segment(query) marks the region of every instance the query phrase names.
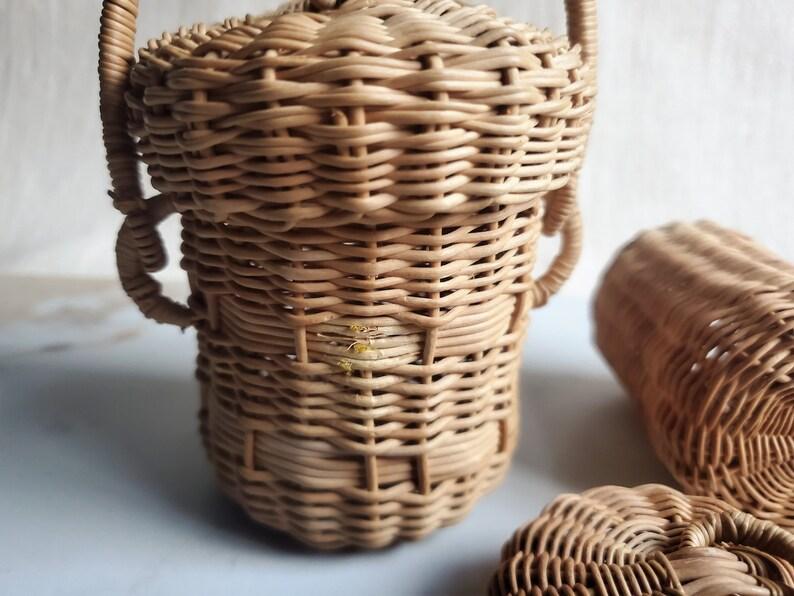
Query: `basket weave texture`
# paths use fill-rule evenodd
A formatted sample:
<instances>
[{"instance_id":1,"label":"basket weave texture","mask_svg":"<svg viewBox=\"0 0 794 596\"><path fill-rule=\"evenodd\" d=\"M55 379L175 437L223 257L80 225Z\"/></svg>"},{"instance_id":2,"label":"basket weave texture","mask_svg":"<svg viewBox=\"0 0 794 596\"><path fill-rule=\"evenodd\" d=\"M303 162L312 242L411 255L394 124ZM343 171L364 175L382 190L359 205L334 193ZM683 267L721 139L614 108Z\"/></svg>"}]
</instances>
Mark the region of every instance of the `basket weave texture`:
<instances>
[{"instance_id":1,"label":"basket weave texture","mask_svg":"<svg viewBox=\"0 0 794 596\"><path fill-rule=\"evenodd\" d=\"M691 493L715 495L758 518L771 520L788 529L794 528L794 288L794 268L743 235L703 221L696 224L676 224L642 234L621 252L606 274L596 300L597 343L605 357L632 396L638 400L655 450L674 476Z\"/></svg>"},{"instance_id":2,"label":"basket weave texture","mask_svg":"<svg viewBox=\"0 0 794 596\"><path fill-rule=\"evenodd\" d=\"M633 489L618 487L601 487L581 494L559 496L537 519L517 531L502 549L502 560L488 590L491 596L567 595L632 596L725 596L729 595L764 596L794 594L794 536L771 522L758 520L715 498L688 496L662 485L647 485Z\"/></svg>"},{"instance_id":3,"label":"basket weave texture","mask_svg":"<svg viewBox=\"0 0 794 596\"><path fill-rule=\"evenodd\" d=\"M350 0L325 11L320 4L291 3L270 16L231 19L216 26L197 25L149 42L132 64L137 1L106 0L100 41L103 120L115 205L128 215L116 248L124 289L151 319L198 329L203 435L223 488L257 520L319 548L382 547L399 538L416 538L459 519L503 474L515 443L518 352L530 308L543 305L568 277L580 250L576 184L591 120L595 90L595 9L592 0L567 1L572 48L566 39L451 0ZM187 307L164 297L150 273L162 267L165 259L155 225L173 211L182 215L183 260L193 292ZM534 280L535 246L541 233L562 235L562 249L547 273ZM136 170L139 158L145 163L159 197L143 200Z\"/></svg>"}]
</instances>

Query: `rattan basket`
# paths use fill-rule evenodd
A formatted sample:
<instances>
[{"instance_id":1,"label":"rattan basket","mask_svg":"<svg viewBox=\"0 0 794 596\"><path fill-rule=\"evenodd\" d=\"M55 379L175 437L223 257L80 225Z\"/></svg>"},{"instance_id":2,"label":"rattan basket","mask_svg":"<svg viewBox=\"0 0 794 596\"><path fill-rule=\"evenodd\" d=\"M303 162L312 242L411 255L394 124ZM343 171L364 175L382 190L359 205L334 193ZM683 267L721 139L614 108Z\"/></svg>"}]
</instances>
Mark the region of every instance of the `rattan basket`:
<instances>
[{"instance_id":1,"label":"rattan basket","mask_svg":"<svg viewBox=\"0 0 794 596\"><path fill-rule=\"evenodd\" d=\"M741 234L705 222L694 224L677 224L642 234L621 252L606 274L595 304L598 346L629 392L638 400L655 450L677 480L690 492L714 495L760 518L771 520L788 529L794 528L794 299L794 268Z\"/></svg>"},{"instance_id":2,"label":"rattan basket","mask_svg":"<svg viewBox=\"0 0 794 596\"><path fill-rule=\"evenodd\" d=\"M534 521L517 531L502 549L502 560L490 586L490 596L568 595L629 596L780 596L794 594L794 536L771 522L763 521L741 512L716 498L688 496L662 485L648 485L637 488L602 487L577 495L565 495L558 498Z\"/></svg>"},{"instance_id":3,"label":"rattan basket","mask_svg":"<svg viewBox=\"0 0 794 596\"><path fill-rule=\"evenodd\" d=\"M503 475L516 439L518 353L530 309L544 304L570 273L580 249L580 222L576 201L576 179L584 154L595 94L595 10L593 0L567 0L571 41L500 17L487 7L464 5L452 0L352 0L338 3L293 3L272 14L183 29L152 41L133 59L138 1L105 0L100 41L101 108L115 205L127 216L116 248L122 285L149 318L198 330L202 433L224 490L256 520L319 548L381 547L401 538L418 538L461 517ZM165 298L152 275L166 260L154 226L176 211L183 225L183 263L193 292L187 307ZM548 272L533 280L536 242L541 234L561 234L561 250ZM159 196L144 201L137 173L139 160L145 163Z\"/></svg>"}]
</instances>

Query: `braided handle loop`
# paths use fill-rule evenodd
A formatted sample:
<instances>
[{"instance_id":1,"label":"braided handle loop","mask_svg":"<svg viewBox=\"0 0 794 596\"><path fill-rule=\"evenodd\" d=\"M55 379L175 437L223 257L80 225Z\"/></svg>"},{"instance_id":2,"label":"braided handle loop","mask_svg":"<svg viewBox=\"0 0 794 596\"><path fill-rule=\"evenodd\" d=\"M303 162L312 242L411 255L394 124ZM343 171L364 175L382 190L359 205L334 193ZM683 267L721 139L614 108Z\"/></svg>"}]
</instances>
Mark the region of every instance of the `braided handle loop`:
<instances>
[{"instance_id":1,"label":"braided handle loop","mask_svg":"<svg viewBox=\"0 0 794 596\"><path fill-rule=\"evenodd\" d=\"M581 216L577 202L578 178L579 172L574 172L564 188L550 192L545 199L546 210L543 220L543 234L549 236L561 234L560 251L553 261L548 271L536 280L533 292L533 304L535 308L544 306L569 278L581 254L582 238L582 229ZM586 75L591 86L595 89L598 57L597 20L596 0L565 0L569 41L573 45L579 45L583 62L587 69Z\"/></svg>"},{"instance_id":2,"label":"braided handle loop","mask_svg":"<svg viewBox=\"0 0 794 596\"><path fill-rule=\"evenodd\" d=\"M146 316L162 323L174 324L184 328L190 325L196 318L187 307L177 304L162 295L160 284L149 275L164 268L167 260L161 238L156 229L157 224L174 209L172 203L163 196L148 200L144 200L138 172L138 159L134 142L128 131L128 115L125 97L129 84L129 74L134 60L136 25L139 4L137 0L104 0L99 41L100 110L107 163L112 185L110 193L115 207L126 216L116 245L117 265L123 288Z\"/></svg>"},{"instance_id":3,"label":"braided handle loop","mask_svg":"<svg viewBox=\"0 0 794 596\"><path fill-rule=\"evenodd\" d=\"M130 214L126 218L119 232L116 247L117 265L122 286L127 295L135 302L146 317L161 323L176 325L183 329L196 323L197 317L189 307L178 303L163 295L160 283L155 280L147 270L144 261L145 254L140 250L136 234L135 214ZM147 207L146 216L155 226L168 216L176 212L173 202L162 194L146 201Z\"/></svg>"},{"instance_id":4,"label":"braided handle loop","mask_svg":"<svg viewBox=\"0 0 794 596\"><path fill-rule=\"evenodd\" d=\"M560 250L547 271L535 281L533 289L533 308L538 308L546 305L551 297L556 294L570 276L581 254L582 238L582 227L581 216L577 208L566 219L564 224L560 231L561 241Z\"/></svg>"}]
</instances>

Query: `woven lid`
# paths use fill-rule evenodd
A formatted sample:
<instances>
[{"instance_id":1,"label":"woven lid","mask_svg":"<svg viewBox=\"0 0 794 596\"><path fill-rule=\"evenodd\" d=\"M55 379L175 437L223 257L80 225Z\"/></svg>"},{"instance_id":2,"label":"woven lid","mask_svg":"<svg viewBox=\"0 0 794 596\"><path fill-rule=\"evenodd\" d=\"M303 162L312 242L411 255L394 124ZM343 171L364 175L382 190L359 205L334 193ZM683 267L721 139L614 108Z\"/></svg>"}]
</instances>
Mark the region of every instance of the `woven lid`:
<instances>
[{"instance_id":1,"label":"woven lid","mask_svg":"<svg viewBox=\"0 0 794 596\"><path fill-rule=\"evenodd\" d=\"M754 595L794 595L794 536L772 523L752 517L715 498L688 496L662 485L647 485L638 488L602 487L577 495L563 495L546 508L539 518L517 531L503 548L501 565L492 582L490 592L494 596L541 594L597 594L606 596L679 594L691 596Z\"/></svg>"},{"instance_id":2,"label":"woven lid","mask_svg":"<svg viewBox=\"0 0 794 596\"><path fill-rule=\"evenodd\" d=\"M469 6L450 0L347 0L331 11L293 2L268 16L231 19L215 27L196 26L148 43L132 73L133 88L127 99L133 109L133 133L141 139L139 149L160 192L203 192L197 167L216 169L208 199L250 185L275 189L266 196L251 198L274 203L269 215L274 226L297 219L307 226L332 212L356 218L366 214L368 223L403 222L408 218L422 220L439 213L475 213L492 204L526 201L564 187L582 163L595 93L594 68L584 64L591 36L572 49L567 39L499 16L488 6ZM171 156L220 148L226 153L253 157L292 159L291 168L272 166L242 179L218 171L224 164L217 159L200 165L186 158L179 162ZM212 206L220 220L238 206L229 200ZM278 210L285 203L303 204L303 212ZM572 30L580 30L584 18L571 18ZM555 232L573 208L565 207L556 228ZM220 178L235 180L228 188L218 184ZM296 195L310 186L311 196Z\"/></svg>"},{"instance_id":3,"label":"woven lid","mask_svg":"<svg viewBox=\"0 0 794 596\"><path fill-rule=\"evenodd\" d=\"M228 19L213 26L198 24L149 42L149 50L187 40L183 47L192 55L243 61L273 49L281 56L301 56L279 66L303 66L313 62L312 57L332 58L357 53L364 56L387 57L397 61L436 55L445 56L447 69L459 68L470 72L456 86L462 90L472 90L471 82L485 88L492 77L472 78L471 71L510 68L537 70L557 67L568 69L594 62L594 40L584 39L574 54L585 53L584 60L576 58L560 63L531 60L525 50L509 49L500 52L482 53L485 48L531 48L536 55L546 52L557 54L568 52L570 45L567 39L557 37L547 30L500 16L487 5L472 5L454 0L341 0L337 3L313 0L288 2L269 14ZM367 63L385 70L344 70L326 78L327 82L387 78L378 74L402 75L404 70L418 70L417 66L372 60ZM216 62L193 65L224 69L235 65ZM186 53L177 51L170 55L171 61L186 57ZM578 21L571 20L572 30L582 26ZM467 60L462 57L474 55L477 60ZM427 91L439 91L438 87L430 87ZM262 61L265 66L272 65L272 61ZM455 79L453 71L446 78Z\"/></svg>"}]
</instances>

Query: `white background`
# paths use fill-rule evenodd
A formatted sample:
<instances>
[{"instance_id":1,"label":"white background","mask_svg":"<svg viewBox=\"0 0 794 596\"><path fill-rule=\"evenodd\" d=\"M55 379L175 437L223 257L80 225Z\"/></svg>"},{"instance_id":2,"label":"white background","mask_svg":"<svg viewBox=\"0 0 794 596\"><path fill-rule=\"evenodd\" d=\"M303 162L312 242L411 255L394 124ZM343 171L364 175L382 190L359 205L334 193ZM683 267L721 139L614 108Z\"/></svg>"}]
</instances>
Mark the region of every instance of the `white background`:
<instances>
[{"instance_id":1,"label":"white background","mask_svg":"<svg viewBox=\"0 0 794 596\"><path fill-rule=\"evenodd\" d=\"M112 282L13 280L2 274L104 276L113 275L113 242L120 218L109 205L97 106L96 41L100 0L0 0L0 488L0 593L12 595L161 594L378 594L382 596L479 596L497 563L501 542L557 494L598 485L671 481L654 457L634 409L592 347L587 296L614 250L639 230L673 220L707 217L750 233L787 258L794 259L792 165L794 139L794 7L792 0L600 0L602 52L600 105L581 195L587 233L584 257L566 293L533 320L523 357L521 442L506 482L479 504L464 522L421 541L381 552L320 556L302 551L254 525L219 494L196 433L196 387L192 375L194 335L145 321ZM141 41L181 24L270 9L277 0L142 0ZM562 0L493 0L504 13L563 31ZM175 247L176 225L167 230Z\"/></svg>"},{"instance_id":2,"label":"white background","mask_svg":"<svg viewBox=\"0 0 794 596\"><path fill-rule=\"evenodd\" d=\"M753 235L786 258L794 259L794 237L791 233L794 137L794 3L788 0L601 0L601 96L582 192L587 237L583 259L566 293L587 296L597 277L616 248L641 229L676 219L710 218ZM107 182L101 146L97 103L96 44L100 0L0 0L0 274L110 275L114 272L112 243L120 220L105 194ZM275 0L142 0L140 42L180 24L268 10ZM563 32L562 0L493 0L500 12ZM176 247L177 226L172 222L166 233Z\"/></svg>"}]
</instances>

